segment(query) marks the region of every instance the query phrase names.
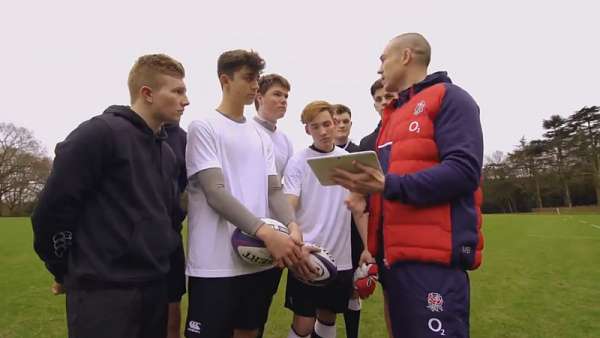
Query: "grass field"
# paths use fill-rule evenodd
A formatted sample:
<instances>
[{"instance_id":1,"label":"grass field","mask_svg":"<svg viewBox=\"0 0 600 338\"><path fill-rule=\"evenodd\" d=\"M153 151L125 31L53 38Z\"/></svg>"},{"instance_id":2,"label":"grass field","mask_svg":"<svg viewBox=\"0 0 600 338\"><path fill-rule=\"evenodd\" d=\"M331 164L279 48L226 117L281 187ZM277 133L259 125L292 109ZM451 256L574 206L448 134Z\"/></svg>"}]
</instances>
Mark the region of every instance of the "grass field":
<instances>
[{"instance_id":1,"label":"grass field","mask_svg":"<svg viewBox=\"0 0 600 338\"><path fill-rule=\"evenodd\" d=\"M484 217L484 232L486 237L483 267L470 274L472 287L471 318L471 337L600 337L600 215L532 215L492 215ZM66 337L64 302L64 296L52 296L49 290L51 278L33 252L31 226L27 218L0 218L0 265L2 273L0 280L0 338L29 337ZM364 303L360 335L365 338L385 337L381 294L379 293ZM291 315L283 306L283 289L281 288L272 307L265 337L286 337ZM338 337L345 337L343 325L338 325Z\"/></svg>"}]
</instances>

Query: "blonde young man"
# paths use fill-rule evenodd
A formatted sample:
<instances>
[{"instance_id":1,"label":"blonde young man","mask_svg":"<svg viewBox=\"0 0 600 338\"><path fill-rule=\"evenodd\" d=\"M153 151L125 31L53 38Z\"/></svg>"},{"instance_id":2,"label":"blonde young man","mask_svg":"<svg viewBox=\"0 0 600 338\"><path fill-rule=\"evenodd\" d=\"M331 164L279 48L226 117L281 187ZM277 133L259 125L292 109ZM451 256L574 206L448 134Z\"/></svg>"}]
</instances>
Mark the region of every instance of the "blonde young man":
<instances>
[{"instance_id":1,"label":"blonde young man","mask_svg":"<svg viewBox=\"0 0 600 338\"><path fill-rule=\"evenodd\" d=\"M304 241L316 244L328 250L335 258L338 270L337 278L325 287L319 287L306 285L294 274L288 274L285 306L294 312L293 322L288 338L316 337L323 338L334 338L336 333L335 324L336 314L345 312L353 289L353 274L351 258L350 227L351 212L344 206L344 201L348 195L349 191L339 186L331 187L322 186L307 164L306 159L314 157L348 153L335 145L335 125L332 106L324 101L314 101L304 108L301 119L306 131L313 138L313 144L297 153L291 158L285 171L284 179L285 183L284 190L291 204L295 210L298 222ZM363 226L360 232L366 241L366 223L362 222Z\"/></svg>"},{"instance_id":2,"label":"blonde young man","mask_svg":"<svg viewBox=\"0 0 600 338\"><path fill-rule=\"evenodd\" d=\"M266 63L257 53L243 50L233 50L222 53L217 62L217 72L223 93L222 101L217 108L205 111L200 119L191 123L188 129L188 140L186 154L189 202L189 251L186 271L189 278L189 306L185 333L186 337L235 338L254 338L265 324L272 297L277 289L282 266L293 267L308 274L308 266L303 258L301 247L301 237L291 209L282 191L281 181L276 171L271 139L260 127L243 116L244 106L254 103L257 92L259 75ZM275 259L277 267L265 267L247 264L238 257L231 244L231 235L236 228L262 239ZM276 231L264 224L260 218L268 215L288 226L291 236Z\"/></svg>"},{"instance_id":3,"label":"blonde young man","mask_svg":"<svg viewBox=\"0 0 600 338\"><path fill-rule=\"evenodd\" d=\"M184 68L180 63L165 54L141 56L130 71L128 82L132 106L110 106L103 113L81 124L58 145L52 171L32 217L35 250L54 276L59 292L63 284L66 291L67 322L69 337L149 337L164 338L166 334L168 298L166 276L171 267L170 258L181 244L181 237L173 216L178 200L176 185L177 170L175 155L165 140L164 123L177 122L188 104L184 81Z\"/></svg>"}]
</instances>

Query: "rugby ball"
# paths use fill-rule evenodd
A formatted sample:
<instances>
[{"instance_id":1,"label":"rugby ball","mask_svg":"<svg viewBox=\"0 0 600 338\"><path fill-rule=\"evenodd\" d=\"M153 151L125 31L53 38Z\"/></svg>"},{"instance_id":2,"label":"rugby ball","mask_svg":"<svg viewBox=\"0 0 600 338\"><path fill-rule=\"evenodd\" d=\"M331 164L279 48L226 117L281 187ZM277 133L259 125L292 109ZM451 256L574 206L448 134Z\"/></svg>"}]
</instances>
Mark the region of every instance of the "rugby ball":
<instances>
[{"instance_id":1,"label":"rugby ball","mask_svg":"<svg viewBox=\"0 0 600 338\"><path fill-rule=\"evenodd\" d=\"M324 286L328 284L334 280L337 276L337 266L334 258L328 251L321 247L314 244L306 243L303 245L311 246L320 249L320 251L313 252L310 256L310 260L313 265L317 269L316 276L309 280L301 278L297 278L306 284L314 286Z\"/></svg>"},{"instance_id":2,"label":"rugby ball","mask_svg":"<svg viewBox=\"0 0 600 338\"><path fill-rule=\"evenodd\" d=\"M234 250L244 262L255 265L262 266L268 266L273 265L273 259L264 242L256 237L242 231L238 228L233 233L231 239L232 246ZM260 218L264 223L270 226L275 230L289 235L289 231L287 227L278 221L268 218Z\"/></svg>"}]
</instances>

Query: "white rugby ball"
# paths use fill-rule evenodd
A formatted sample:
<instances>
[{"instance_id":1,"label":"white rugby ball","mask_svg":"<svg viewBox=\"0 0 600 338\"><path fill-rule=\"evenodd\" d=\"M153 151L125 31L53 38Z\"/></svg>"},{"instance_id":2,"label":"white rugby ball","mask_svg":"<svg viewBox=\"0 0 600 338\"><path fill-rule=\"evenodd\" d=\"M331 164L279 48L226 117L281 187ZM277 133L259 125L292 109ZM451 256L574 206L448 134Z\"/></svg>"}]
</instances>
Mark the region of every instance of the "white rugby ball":
<instances>
[{"instance_id":1,"label":"white rugby ball","mask_svg":"<svg viewBox=\"0 0 600 338\"><path fill-rule=\"evenodd\" d=\"M328 251L321 247L314 244L306 243L304 245L315 247L321 250L319 251L313 252L310 256L311 263L317 268L316 277L309 280L298 278L303 282L309 285L316 286L324 286L328 284L336 278L337 274L337 266L334 258Z\"/></svg>"},{"instance_id":2,"label":"white rugby ball","mask_svg":"<svg viewBox=\"0 0 600 338\"><path fill-rule=\"evenodd\" d=\"M269 266L274 264L273 259L264 242L256 237L248 234L242 231L238 228L233 232L231 239L233 248L244 262L255 265L262 266ZM260 218L264 223L270 226L275 230L289 235L289 231L287 227L278 221L268 218Z\"/></svg>"}]
</instances>

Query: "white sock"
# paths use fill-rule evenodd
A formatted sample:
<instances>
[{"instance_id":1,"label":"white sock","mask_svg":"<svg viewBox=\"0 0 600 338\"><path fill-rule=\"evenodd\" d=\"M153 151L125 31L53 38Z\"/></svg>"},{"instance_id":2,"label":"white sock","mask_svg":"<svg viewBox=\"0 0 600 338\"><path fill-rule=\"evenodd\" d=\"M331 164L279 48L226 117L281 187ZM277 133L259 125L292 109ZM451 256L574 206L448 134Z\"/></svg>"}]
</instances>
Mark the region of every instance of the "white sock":
<instances>
[{"instance_id":1,"label":"white sock","mask_svg":"<svg viewBox=\"0 0 600 338\"><path fill-rule=\"evenodd\" d=\"M350 298L348 304L348 309L355 311L360 311L362 306L361 307L361 302L360 298Z\"/></svg>"},{"instance_id":2,"label":"white sock","mask_svg":"<svg viewBox=\"0 0 600 338\"><path fill-rule=\"evenodd\" d=\"M318 320L316 320L314 328L315 333L324 338L335 338L336 336L336 328L335 324L331 325L326 325L322 323Z\"/></svg>"},{"instance_id":3,"label":"white sock","mask_svg":"<svg viewBox=\"0 0 600 338\"><path fill-rule=\"evenodd\" d=\"M310 336L310 334L309 334L305 336L300 336L295 332L293 328L290 328L290 330L287 338L309 338Z\"/></svg>"}]
</instances>

